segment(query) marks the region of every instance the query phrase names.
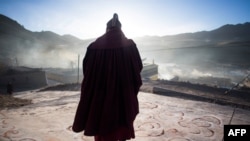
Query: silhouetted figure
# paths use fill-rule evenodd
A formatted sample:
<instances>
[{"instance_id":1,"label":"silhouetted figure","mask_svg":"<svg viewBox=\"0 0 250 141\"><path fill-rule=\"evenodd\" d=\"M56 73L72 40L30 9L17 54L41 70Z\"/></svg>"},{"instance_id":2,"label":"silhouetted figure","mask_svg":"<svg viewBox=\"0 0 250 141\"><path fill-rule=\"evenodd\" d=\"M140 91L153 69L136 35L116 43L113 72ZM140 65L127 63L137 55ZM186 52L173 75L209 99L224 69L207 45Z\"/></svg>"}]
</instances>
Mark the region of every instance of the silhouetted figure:
<instances>
[{"instance_id":1,"label":"silhouetted figure","mask_svg":"<svg viewBox=\"0 0 250 141\"><path fill-rule=\"evenodd\" d=\"M13 93L13 87L11 82L8 82L7 87L7 94L11 94L10 95Z\"/></svg>"},{"instance_id":2,"label":"silhouetted figure","mask_svg":"<svg viewBox=\"0 0 250 141\"><path fill-rule=\"evenodd\" d=\"M138 101L137 96L139 89L142 84L140 73L143 67L139 52L133 40L126 38L121 29L121 24L118 19L118 15L114 14L113 18L107 23L107 28L106 33L88 46L83 62L83 71L84 77L81 88L81 98L76 113L72 129L75 132L80 132L84 130L84 134L88 136L95 136L95 141L110 141L125 140L135 138L133 123L139 111Z\"/></svg>"}]
</instances>

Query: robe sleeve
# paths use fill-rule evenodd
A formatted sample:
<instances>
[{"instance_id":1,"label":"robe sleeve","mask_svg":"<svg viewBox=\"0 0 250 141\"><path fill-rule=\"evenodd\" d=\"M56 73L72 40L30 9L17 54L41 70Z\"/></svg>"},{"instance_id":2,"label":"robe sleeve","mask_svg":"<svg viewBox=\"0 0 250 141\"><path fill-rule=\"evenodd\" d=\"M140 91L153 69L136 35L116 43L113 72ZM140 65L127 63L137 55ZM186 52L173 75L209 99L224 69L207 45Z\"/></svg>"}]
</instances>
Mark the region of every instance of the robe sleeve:
<instances>
[{"instance_id":1,"label":"robe sleeve","mask_svg":"<svg viewBox=\"0 0 250 141\"><path fill-rule=\"evenodd\" d=\"M140 74L142 70L143 66L141 58L137 47L135 43L131 40L131 41L133 44L130 48L130 53L131 61L132 61L131 63L134 70L133 76L134 74L134 80L132 81L136 82L135 85L136 85L135 88L135 93L138 94L139 89L142 84L142 82Z\"/></svg>"}]
</instances>

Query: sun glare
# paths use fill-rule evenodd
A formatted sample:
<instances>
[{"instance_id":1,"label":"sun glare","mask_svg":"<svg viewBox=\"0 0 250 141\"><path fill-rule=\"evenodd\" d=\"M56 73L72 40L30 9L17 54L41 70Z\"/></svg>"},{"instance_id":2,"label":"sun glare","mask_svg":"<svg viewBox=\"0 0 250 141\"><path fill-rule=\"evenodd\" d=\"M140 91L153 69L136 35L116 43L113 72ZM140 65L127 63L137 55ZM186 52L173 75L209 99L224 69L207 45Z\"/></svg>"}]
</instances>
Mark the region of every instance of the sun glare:
<instances>
[{"instance_id":1,"label":"sun glare","mask_svg":"<svg viewBox=\"0 0 250 141\"><path fill-rule=\"evenodd\" d=\"M136 16L131 15L129 12L127 13L123 13L119 14L119 20L120 20L122 25L122 29L124 33L128 38L132 38L144 35L145 33L146 35L146 30L144 30L143 24L140 24L140 19L137 19Z\"/></svg>"},{"instance_id":2,"label":"sun glare","mask_svg":"<svg viewBox=\"0 0 250 141\"><path fill-rule=\"evenodd\" d=\"M109 6L100 7L103 12L101 13L102 15L102 22L104 17L107 20L104 22L108 22L112 17L114 13L117 13L120 21L122 25L122 29L125 35L129 38L131 38L141 36L144 34L147 34L145 28L144 28L147 23L143 23L141 22L145 21L145 17L143 17L141 16L146 14L144 10L136 8L135 5L127 5L123 3L117 2L113 3L112 2L112 6L109 5ZM99 20L101 20L100 18Z\"/></svg>"}]
</instances>

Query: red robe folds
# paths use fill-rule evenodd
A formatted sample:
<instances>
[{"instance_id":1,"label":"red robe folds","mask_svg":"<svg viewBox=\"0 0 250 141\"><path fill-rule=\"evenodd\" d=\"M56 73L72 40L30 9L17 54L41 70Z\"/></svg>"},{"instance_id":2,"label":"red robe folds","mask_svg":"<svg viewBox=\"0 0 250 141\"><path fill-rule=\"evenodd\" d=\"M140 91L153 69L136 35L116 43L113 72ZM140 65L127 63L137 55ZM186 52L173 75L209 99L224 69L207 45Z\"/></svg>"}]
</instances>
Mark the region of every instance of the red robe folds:
<instances>
[{"instance_id":1,"label":"red robe folds","mask_svg":"<svg viewBox=\"0 0 250 141\"><path fill-rule=\"evenodd\" d=\"M90 136L110 136L114 135L116 139L125 139L134 138L134 133L133 122L139 111L138 101L137 96L139 89L142 84L140 73L142 69L142 65L141 58L135 43L125 37L121 29L113 29L108 32L89 45L83 63L83 70L84 78L82 84L80 101L77 109L73 126L72 131L79 132L84 130L84 134ZM125 131L123 135L123 130Z\"/></svg>"}]
</instances>

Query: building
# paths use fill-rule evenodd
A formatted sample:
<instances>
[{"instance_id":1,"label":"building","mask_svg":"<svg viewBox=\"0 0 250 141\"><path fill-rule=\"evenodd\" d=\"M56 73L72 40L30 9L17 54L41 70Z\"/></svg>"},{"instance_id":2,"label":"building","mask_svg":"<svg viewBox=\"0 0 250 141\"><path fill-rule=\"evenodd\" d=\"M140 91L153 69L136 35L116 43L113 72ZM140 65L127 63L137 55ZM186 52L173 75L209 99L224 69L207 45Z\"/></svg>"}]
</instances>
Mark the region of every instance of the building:
<instances>
[{"instance_id":1,"label":"building","mask_svg":"<svg viewBox=\"0 0 250 141\"><path fill-rule=\"evenodd\" d=\"M153 63L143 63L143 68L141 74L142 79L144 79L157 80L158 78L158 65L154 63L154 60Z\"/></svg>"},{"instance_id":2,"label":"building","mask_svg":"<svg viewBox=\"0 0 250 141\"><path fill-rule=\"evenodd\" d=\"M45 86L47 86L46 72L41 69L24 67L12 67L7 69L6 70L6 71L1 73L0 78L0 85L1 89L5 88L6 86L9 82L12 83L13 87L14 87L14 91L29 89L37 88Z\"/></svg>"}]
</instances>

